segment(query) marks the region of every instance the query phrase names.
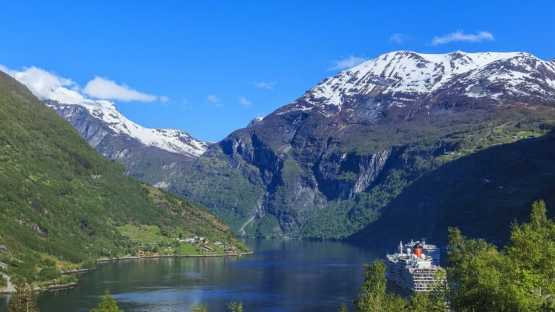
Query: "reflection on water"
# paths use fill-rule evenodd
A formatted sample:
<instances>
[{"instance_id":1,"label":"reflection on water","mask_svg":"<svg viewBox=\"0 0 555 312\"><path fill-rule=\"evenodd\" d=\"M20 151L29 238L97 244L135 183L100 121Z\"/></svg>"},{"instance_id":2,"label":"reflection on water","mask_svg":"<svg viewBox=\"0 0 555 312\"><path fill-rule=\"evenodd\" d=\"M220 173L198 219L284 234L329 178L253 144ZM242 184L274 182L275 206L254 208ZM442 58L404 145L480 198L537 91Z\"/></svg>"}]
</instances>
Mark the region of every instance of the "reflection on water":
<instances>
[{"instance_id":1,"label":"reflection on water","mask_svg":"<svg viewBox=\"0 0 555 312\"><path fill-rule=\"evenodd\" d=\"M45 294L40 297L39 302L42 312L77 311L88 311L97 304L99 297L107 291L111 292L126 312L153 311L178 312L189 311L194 304L206 304L210 312L225 311L226 303L233 301L242 301L247 311L336 311L342 303L351 303L362 280L362 265L372 260L378 254L342 243L335 242L281 241L255 241L250 243L256 255L237 258L175 258L153 259L124 262L101 265L97 270L84 275L78 288L54 294Z\"/></svg>"}]
</instances>

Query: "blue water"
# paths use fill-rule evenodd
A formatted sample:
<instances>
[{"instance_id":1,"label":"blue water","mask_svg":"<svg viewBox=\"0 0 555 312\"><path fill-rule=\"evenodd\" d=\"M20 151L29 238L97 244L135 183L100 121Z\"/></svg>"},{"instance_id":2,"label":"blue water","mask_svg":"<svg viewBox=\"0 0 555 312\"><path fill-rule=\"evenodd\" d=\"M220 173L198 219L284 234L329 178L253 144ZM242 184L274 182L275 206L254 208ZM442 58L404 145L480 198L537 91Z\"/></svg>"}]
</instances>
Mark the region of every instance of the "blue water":
<instances>
[{"instance_id":1,"label":"blue water","mask_svg":"<svg viewBox=\"0 0 555 312\"><path fill-rule=\"evenodd\" d=\"M83 275L77 288L57 293L42 294L38 300L42 312L88 311L96 305L101 295L108 291L116 298L122 308L127 312L152 311L160 312L189 311L196 304L205 304L210 312L225 311L228 303L234 301L243 302L246 312L303 311L336 311L342 303L350 304L355 296L362 281L363 264L375 259L378 253L337 242L286 241L258 241L249 243L256 254L237 258L172 258L140 260L100 265L97 270Z\"/></svg>"}]
</instances>

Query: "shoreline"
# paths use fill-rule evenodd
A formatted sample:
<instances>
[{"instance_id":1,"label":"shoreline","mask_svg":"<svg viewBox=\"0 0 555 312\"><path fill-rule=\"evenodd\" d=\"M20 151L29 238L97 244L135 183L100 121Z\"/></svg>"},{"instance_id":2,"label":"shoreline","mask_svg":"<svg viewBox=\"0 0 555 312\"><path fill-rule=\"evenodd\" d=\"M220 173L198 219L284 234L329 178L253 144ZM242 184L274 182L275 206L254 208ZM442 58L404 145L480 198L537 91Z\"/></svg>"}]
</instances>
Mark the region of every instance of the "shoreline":
<instances>
[{"instance_id":1,"label":"shoreline","mask_svg":"<svg viewBox=\"0 0 555 312\"><path fill-rule=\"evenodd\" d=\"M138 257L140 256L128 256L112 258L96 259L95 264L104 264L112 262L129 261L133 260L150 259L173 258L205 258L228 257L239 257L249 255L253 255L254 251L247 251L249 252L234 253L212 254L179 255L155 255ZM78 286L78 282L71 282L73 283L51 285L47 287L39 287L35 290L41 292L48 291L56 291L74 288ZM85 268L81 269L77 269L61 272L63 275L76 274L83 274L94 270L97 268ZM7 289L0 291L0 296L9 295L14 293L16 289Z\"/></svg>"},{"instance_id":2,"label":"shoreline","mask_svg":"<svg viewBox=\"0 0 555 312\"><path fill-rule=\"evenodd\" d=\"M204 254L182 255L162 255L140 256L127 256L111 258L107 258L97 259L96 262L98 264L131 260L149 259L172 258L202 258L207 257L205 258L224 257L238 257L243 256L250 255L254 254L253 250L248 252L234 253L212 254ZM88 271L92 269L90 269L82 269Z\"/></svg>"},{"instance_id":3,"label":"shoreline","mask_svg":"<svg viewBox=\"0 0 555 312\"><path fill-rule=\"evenodd\" d=\"M78 284L78 282L70 282L72 283L60 284L54 284L44 288L39 288L38 291L41 292L51 291L50 292L58 291L75 288Z\"/></svg>"},{"instance_id":4,"label":"shoreline","mask_svg":"<svg viewBox=\"0 0 555 312\"><path fill-rule=\"evenodd\" d=\"M61 272L62 276L63 275L80 274L88 272L95 269L96 268L83 268L81 269L76 269L64 271Z\"/></svg>"},{"instance_id":5,"label":"shoreline","mask_svg":"<svg viewBox=\"0 0 555 312\"><path fill-rule=\"evenodd\" d=\"M51 292L64 290L74 288L78 286L78 282L70 282L72 283L58 284L52 284L47 286L39 287L33 287L33 291L36 292ZM0 291L0 296L4 296L11 295L15 293L15 288L11 289L7 289Z\"/></svg>"}]
</instances>

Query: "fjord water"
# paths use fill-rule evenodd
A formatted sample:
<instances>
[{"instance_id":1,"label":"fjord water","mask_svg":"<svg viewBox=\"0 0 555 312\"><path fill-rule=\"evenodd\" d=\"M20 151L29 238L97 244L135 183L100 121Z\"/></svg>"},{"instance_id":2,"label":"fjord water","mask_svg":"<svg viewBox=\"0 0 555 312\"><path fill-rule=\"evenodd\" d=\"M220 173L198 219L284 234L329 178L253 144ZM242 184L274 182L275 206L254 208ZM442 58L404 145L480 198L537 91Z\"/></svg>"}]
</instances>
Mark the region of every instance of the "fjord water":
<instances>
[{"instance_id":1,"label":"fjord water","mask_svg":"<svg viewBox=\"0 0 555 312\"><path fill-rule=\"evenodd\" d=\"M189 311L194 304L205 304L210 311L225 311L226 302L239 301L243 303L246 311L336 311L342 303L349 304L355 296L363 279L363 265L376 258L380 254L340 242L286 241L264 241L249 242L256 254L237 258L168 258L132 261L100 265L97 270L83 275L78 288L56 294L52 293L41 295L39 302L42 312L59 311L69 312L78 311L88 311L97 304L100 296L107 291L111 292L126 312L161 311L169 312L180 311Z\"/></svg>"}]
</instances>

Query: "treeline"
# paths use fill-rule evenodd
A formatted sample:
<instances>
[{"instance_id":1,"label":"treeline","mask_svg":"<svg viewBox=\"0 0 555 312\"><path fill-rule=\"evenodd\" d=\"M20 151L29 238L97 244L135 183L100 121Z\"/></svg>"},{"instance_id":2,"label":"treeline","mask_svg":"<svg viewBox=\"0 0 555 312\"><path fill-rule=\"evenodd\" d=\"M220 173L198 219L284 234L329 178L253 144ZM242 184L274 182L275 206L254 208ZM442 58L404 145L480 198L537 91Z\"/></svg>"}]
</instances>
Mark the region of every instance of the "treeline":
<instances>
[{"instance_id":1,"label":"treeline","mask_svg":"<svg viewBox=\"0 0 555 312\"><path fill-rule=\"evenodd\" d=\"M364 283L354 304L354 312L398 312L402 311L421 312L449 311L468 312L486 311L490 312L516 312L555 311L555 221L547 217L546 204L542 201L533 203L529 222L524 224L516 224L512 226L510 242L502 249L479 239L466 239L458 229L452 228L449 232L447 283L438 284L434 291L427 293L417 293L408 298L402 297L388 290L383 261L376 261L367 267ZM349 309L344 305L339 311L345 312Z\"/></svg>"}]
</instances>

